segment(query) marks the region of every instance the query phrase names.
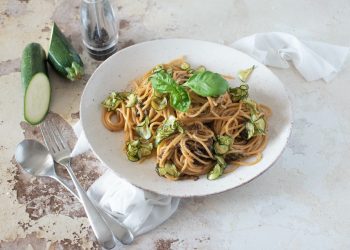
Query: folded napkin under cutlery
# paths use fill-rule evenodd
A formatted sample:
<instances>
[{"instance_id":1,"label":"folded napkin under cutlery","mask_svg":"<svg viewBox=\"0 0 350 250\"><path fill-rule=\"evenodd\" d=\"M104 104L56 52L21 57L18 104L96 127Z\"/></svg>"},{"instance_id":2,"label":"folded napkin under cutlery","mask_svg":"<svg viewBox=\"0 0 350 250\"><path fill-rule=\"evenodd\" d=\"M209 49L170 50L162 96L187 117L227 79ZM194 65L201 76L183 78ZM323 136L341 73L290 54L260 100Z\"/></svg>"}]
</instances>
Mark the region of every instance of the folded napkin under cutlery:
<instances>
[{"instance_id":1,"label":"folded napkin under cutlery","mask_svg":"<svg viewBox=\"0 0 350 250\"><path fill-rule=\"evenodd\" d=\"M121 222L131 230L135 236L145 233L155 228L169 218L176 210L179 204L180 198L172 197L156 194L152 192L146 191L134 186L118 176L111 170L107 170L104 174L95 181L90 187L87 192L89 196L95 203L108 210ZM78 138L76 145L71 155L73 157L90 149L90 147L82 130L82 127L80 121L74 126L74 130Z\"/></svg>"}]
</instances>

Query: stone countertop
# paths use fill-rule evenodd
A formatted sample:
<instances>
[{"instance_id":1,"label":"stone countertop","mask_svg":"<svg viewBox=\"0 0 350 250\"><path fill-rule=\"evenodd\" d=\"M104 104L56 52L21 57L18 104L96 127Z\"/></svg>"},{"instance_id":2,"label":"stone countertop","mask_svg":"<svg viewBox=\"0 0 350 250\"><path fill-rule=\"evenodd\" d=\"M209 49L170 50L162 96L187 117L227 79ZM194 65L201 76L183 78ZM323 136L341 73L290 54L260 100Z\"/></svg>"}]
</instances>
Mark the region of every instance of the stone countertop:
<instances>
[{"instance_id":1,"label":"stone countertop","mask_svg":"<svg viewBox=\"0 0 350 250\"><path fill-rule=\"evenodd\" d=\"M294 114L294 126L289 143L283 154L271 169L254 181L236 189L207 197L183 199L177 212L166 222L148 234L138 237L133 245L119 248L132 249L350 249L350 170L348 160L350 149L350 105L349 62L344 69L330 84L322 81L305 82L294 68L287 70L271 69L284 82L292 101ZM1 0L0 5L0 220L0 249L63 249L98 248L81 206L72 196L51 180L33 178L22 172L14 162L13 155L16 144L24 138L35 138L41 140L39 131L22 122L22 93L19 68L21 53L27 43L37 41L47 49L52 21L56 21L81 55L86 65L87 76L77 83L70 83L52 73L53 96L50 115L57 119L60 126L73 135L71 127L78 119L80 95L89 77L99 63L89 58L82 45L79 29L79 0ZM312 1L274 0L268 1L250 0L220 0L216 1L184 0L170 1L141 0L135 1L118 0L112 1L120 21L119 48L152 39L182 37L206 40L228 44L243 36L258 32L275 31L289 32L304 39L313 39L346 46L350 46L350 2L346 0L326 0ZM75 171L86 189L104 170L92 154L87 154L75 159Z\"/></svg>"}]
</instances>

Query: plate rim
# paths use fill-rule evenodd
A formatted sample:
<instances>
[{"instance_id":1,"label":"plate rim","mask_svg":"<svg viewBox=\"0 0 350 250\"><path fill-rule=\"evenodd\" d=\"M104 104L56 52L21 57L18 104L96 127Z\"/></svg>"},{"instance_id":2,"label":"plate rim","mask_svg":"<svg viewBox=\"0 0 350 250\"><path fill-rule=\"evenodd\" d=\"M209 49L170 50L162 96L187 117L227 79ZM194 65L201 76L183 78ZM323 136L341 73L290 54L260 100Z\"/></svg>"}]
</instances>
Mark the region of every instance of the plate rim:
<instances>
[{"instance_id":1,"label":"plate rim","mask_svg":"<svg viewBox=\"0 0 350 250\"><path fill-rule=\"evenodd\" d=\"M198 39L180 38L167 38L165 39L158 39L150 40L134 44L123 49L119 50L104 61L96 68L89 78L85 86L81 95L80 103L79 107L81 116L79 121L81 124L82 130L89 145L90 149L100 162L109 169L113 171L118 177L125 180L134 186L144 190L162 195L181 198L200 197L211 195L218 194L231 190L238 188L254 180L260 176L273 166L283 153L285 151L291 136L291 134L294 122L294 118L292 104L289 92L288 93L287 89L284 84L274 72L272 72L270 68L260 62L271 74L274 77L281 83L281 86L286 94L287 98L286 100L290 117L290 121L288 125L287 131L288 133L283 142L283 147L272 163L270 163L267 167L252 178L241 183L235 186L226 188L222 190L209 193L205 194L193 194L173 195L148 189L128 180L128 178L120 175L117 171L107 165L103 160L95 151L89 140L88 136L86 134L84 126L83 117L84 112L82 112L82 104L87 91L88 87L91 83L90 79L94 77L94 76L104 64L106 64L110 61L120 53L123 52L123 53L127 50L131 50L136 47L145 45L149 43L173 41L190 42L195 42L206 43L211 45L220 46L231 49L237 53L241 54L254 60L258 62L255 58L236 49L226 45L214 42L203 40Z\"/></svg>"}]
</instances>

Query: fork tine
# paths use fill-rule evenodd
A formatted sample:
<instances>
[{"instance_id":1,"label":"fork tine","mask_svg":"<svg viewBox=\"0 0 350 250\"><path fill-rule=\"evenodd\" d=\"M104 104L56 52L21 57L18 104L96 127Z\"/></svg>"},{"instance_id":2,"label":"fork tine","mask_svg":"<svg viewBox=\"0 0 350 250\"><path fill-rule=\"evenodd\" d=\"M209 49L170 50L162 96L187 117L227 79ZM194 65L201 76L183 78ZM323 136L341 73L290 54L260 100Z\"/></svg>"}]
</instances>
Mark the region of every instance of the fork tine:
<instances>
[{"instance_id":1,"label":"fork tine","mask_svg":"<svg viewBox=\"0 0 350 250\"><path fill-rule=\"evenodd\" d=\"M59 152L61 150L65 147L63 147L61 142L58 137L57 132L53 126L51 121L49 119L46 124L47 126L48 131L52 140L53 140L56 145L58 149Z\"/></svg>"},{"instance_id":2,"label":"fork tine","mask_svg":"<svg viewBox=\"0 0 350 250\"><path fill-rule=\"evenodd\" d=\"M49 124L50 124L53 131L53 132L63 148L64 149L69 149L69 146L67 142L63 136L55 123L50 122Z\"/></svg>"},{"instance_id":3,"label":"fork tine","mask_svg":"<svg viewBox=\"0 0 350 250\"><path fill-rule=\"evenodd\" d=\"M55 136L55 139L57 143L59 142L61 148L64 149L69 149L69 147L66 141L62 135L56 124L55 124L52 122L47 123L49 124L50 128Z\"/></svg>"},{"instance_id":4,"label":"fork tine","mask_svg":"<svg viewBox=\"0 0 350 250\"><path fill-rule=\"evenodd\" d=\"M58 151L60 151L62 147L61 146L57 137L50 123L50 120L48 120L45 124L45 126L49 135L51 140L56 147L57 147Z\"/></svg>"},{"instance_id":5,"label":"fork tine","mask_svg":"<svg viewBox=\"0 0 350 250\"><path fill-rule=\"evenodd\" d=\"M49 150L52 154L56 153L58 150L58 149L53 140L48 132L47 126L46 125L46 121L44 121L40 126L41 131L46 145Z\"/></svg>"}]
</instances>

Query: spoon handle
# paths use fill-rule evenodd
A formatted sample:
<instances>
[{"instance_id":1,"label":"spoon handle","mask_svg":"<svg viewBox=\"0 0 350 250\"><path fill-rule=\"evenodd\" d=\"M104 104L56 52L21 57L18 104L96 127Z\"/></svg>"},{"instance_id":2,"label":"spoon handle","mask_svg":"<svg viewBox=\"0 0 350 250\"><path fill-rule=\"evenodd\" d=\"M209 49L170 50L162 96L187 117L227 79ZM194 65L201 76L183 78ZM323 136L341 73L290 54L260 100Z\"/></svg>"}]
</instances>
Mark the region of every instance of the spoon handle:
<instances>
[{"instance_id":1,"label":"spoon handle","mask_svg":"<svg viewBox=\"0 0 350 250\"><path fill-rule=\"evenodd\" d=\"M112 249L116 243L112 233L98 211L98 210L91 201L77 179L70 165L70 158L59 163L65 166L74 184L83 206L92 228L98 241L104 248L108 249Z\"/></svg>"},{"instance_id":2,"label":"spoon handle","mask_svg":"<svg viewBox=\"0 0 350 250\"><path fill-rule=\"evenodd\" d=\"M124 244L128 245L129 244L133 241L134 237L132 233L122 225L118 219L113 216L110 212L105 210L97 204L95 204L96 208L98 209L100 214L104 219L114 236ZM79 196L65 180L58 176L52 177L59 182L62 185L70 192L80 201L81 201ZM120 216L125 216L121 214L120 214Z\"/></svg>"},{"instance_id":3,"label":"spoon handle","mask_svg":"<svg viewBox=\"0 0 350 250\"><path fill-rule=\"evenodd\" d=\"M55 177L51 177L53 178L57 181L63 186L64 186L64 188L70 192L74 197L80 201L81 201L79 196L74 190L65 180L58 176L53 176Z\"/></svg>"}]
</instances>

